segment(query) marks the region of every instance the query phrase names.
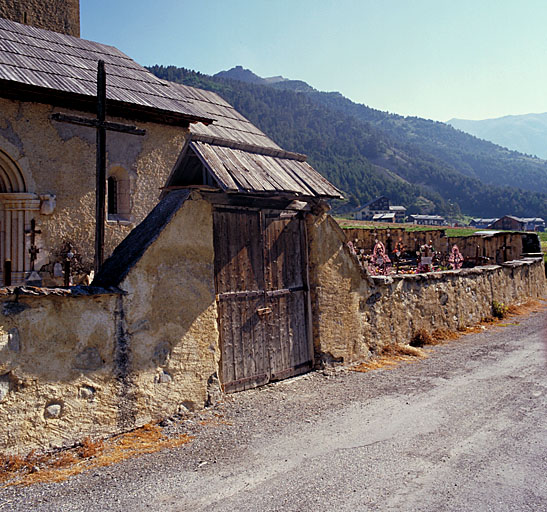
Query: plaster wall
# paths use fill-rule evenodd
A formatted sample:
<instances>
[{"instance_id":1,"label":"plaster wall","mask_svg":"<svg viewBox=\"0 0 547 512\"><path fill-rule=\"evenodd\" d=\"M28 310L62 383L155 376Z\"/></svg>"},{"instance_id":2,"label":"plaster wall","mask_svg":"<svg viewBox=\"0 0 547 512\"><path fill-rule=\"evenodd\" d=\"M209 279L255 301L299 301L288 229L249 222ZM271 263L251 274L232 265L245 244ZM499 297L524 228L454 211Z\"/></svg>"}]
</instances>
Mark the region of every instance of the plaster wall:
<instances>
[{"instance_id":1,"label":"plaster wall","mask_svg":"<svg viewBox=\"0 0 547 512\"><path fill-rule=\"evenodd\" d=\"M52 113L59 111L90 117L87 113L76 112L36 103L0 99L0 150L15 162L26 180L27 192L39 194L52 194L56 195L56 207L52 214L46 215L35 212L37 227L42 232L38 237L38 245L41 249L36 264L36 269L59 260L59 253L65 241L72 242L76 253L81 256L83 269L88 271L92 268L94 252L95 206L95 129L53 121L49 118ZM129 222L107 221L105 233L105 256L106 258L135 225L142 221L155 205L160 194L184 144L188 130L184 128L148 123L137 123L147 131L145 137L111 132L107 133L107 172L114 172L121 167L126 171L131 187L131 214ZM123 119L109 118L113 121L127 122Z\"/></svg>"},{"instance_id":2,"label":"plaster wall","mask_svg":"<svg viewBox=\"0 0 547 512\"><path fill-rule=\"evenodd\" d=\"M200 199L187 201L127 275L117 293L85 287L76 288L71 291L56 289L27 289L17 294L5 289L0 313L0 415L4 420L0 425L0 452L21 452L73 444L87 435L102 436L123 431L187 410L199 409L214 399L219 390L217 372L220 357L214 284L214 268L211 205Z\"/></svg>"},{"instance_id":3,"label":"plaster wall","mask_svg":"<svg viewBox=\"0 0 547 512\"><path fill-rule=\"evenodd\" d=\"M208 202L197 199L187 200L158 238L148 249L119 287L128 293L123 298L126 329L130 349L129 358L130 376L127 382L132 389L134 420L137 425L172 415L180 410L191 410L203 408L218 390L217 372L220 355L214 280L214 263L212 209Z\"/></svg>"},{"instance_id":4,"label":"plaster wall","mask_svg":"<svg viewBox=\"0 0 547 512\"><path fill-rule=\"evenodd\" d=\"M0 452L26 452L36 448L50 448L72 443L88 435L99 434L103 435L116 431L119 413L119 384L114 377L116 297L111 295L79 296L51 296L13 295L2 297L0 320L0 439Z\"/></svg>"}]
</instances>

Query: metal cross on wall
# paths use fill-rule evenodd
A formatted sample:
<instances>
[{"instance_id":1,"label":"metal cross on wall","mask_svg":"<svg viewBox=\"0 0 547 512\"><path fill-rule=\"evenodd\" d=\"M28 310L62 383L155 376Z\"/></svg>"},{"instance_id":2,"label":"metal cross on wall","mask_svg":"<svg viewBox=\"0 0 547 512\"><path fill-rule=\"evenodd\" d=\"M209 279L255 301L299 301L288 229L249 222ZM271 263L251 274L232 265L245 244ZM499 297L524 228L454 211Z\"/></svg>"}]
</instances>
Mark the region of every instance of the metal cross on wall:
<instances>
[{"instance_id":1,"label":"metal cross on wall","mask_svg":"<svg viewBox=\"0 0 547 512\"><path fill-rule=\"evenodd\" d=\"M36 223L35 219L31 219L31 228L24 233L30 234L30 246L28 250L30 257L31 271L35 271L35 263L37 256L40 251L36 244L36 235L41 234L41 230L36 230Z\"/></svg>"},{"instance_id":2,"label":"metal cross on wall","mask_svg":"<svg viewBox=\"0 0 547 512\"><path fill-rule=\"evenodd\" d=\"M92 119L59 113L52 114L51 119L58 121L97 128L96 147L96 223L94 269L96 274L102 265L104 257L105 204L106 188L106 130L136 135L145 135L145 130L139 129L134 126L106 121L106 75L104 61L99 60L97 74L97 119Z\"/></svg>"}]
</instances>

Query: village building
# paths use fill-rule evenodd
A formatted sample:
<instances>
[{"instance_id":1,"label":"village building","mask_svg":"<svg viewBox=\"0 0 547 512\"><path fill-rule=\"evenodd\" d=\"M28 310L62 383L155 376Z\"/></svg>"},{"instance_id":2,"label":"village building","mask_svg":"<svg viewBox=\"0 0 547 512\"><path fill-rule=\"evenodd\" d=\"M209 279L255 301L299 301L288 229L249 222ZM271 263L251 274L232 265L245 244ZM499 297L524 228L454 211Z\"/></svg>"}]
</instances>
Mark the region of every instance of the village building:
<instances>
[{"instance_id":1,"label":"village building","mask_svg":"<svg viewBox=\"0 0 547 512\"><path fill-rule=\"evenodd\" d=\"M414 214L409 216L409 221L416 224L423 225L434 225L438 226L447 224L444 217L436 215L428 215Z\"/></svg>"},{"instance_id":2,"label":"village building","mask_svg":"<svg viewBox=\"0 0 547 512\"><path fill-rule=\"evenodd\" d=\"M496 220L489 225L487 229L495 229L513 231L544 231L545 227L545 221L541 218L523 218L507 215Z\"/></svg>"},{"instance_id":3,"label":"village building","mask_svg":"<svg viewBox=\"0 0 547 512\"><path fill-rule=\"evenodd\" d=\"M361 220L375 220L381 222L391 222L404 223L406 208L403 206L390 205L389 199L385 196L381 196L371 201L358 209L355 215L355 218Z\"/></svg>"},{"instance_id":4,"label":"village building","mask_svg":"<svg viewBox=\"0 0 547 512\"><path fill-rule=\"evenodd\" d=\"M106 140L108 192L105 237L105 256L153 209L186 142L191 122L212 123L213 116L196 108L195 98L199 93L160 80L115 48L75 37L0 19L0 230L2 234L0 249L0 280L3 284L6 261L11 263L11 284L22 283L32 270L36 270L45 284L63 284L61 265L69 252L75 255L73 266L77 273L84 274L91 272L94 257L96 130L92 127L63 122L69 116L91 117L96 110L97 61L104 60L107 74L107 121L136 124L145 131L145 136L109 131Z\"/></svg>"},{"instance_id":5,"label":"village building","mask_svg":"<svg viewBox=\"0 0 547 512\"><path fill-rule=\"evenodd\" d=\"M376 214L372 217L372 221L377 222L381 222L392 223L396 222L395 215L395 213L379 213L381 214Z\"/></svg>"},{"instance_id":6,"label":"village building","mask_svg":"<svg viewBox=\"0 0 547 512\"><path fill-rule=\"evenodd\" d=\"M491 224L498 220L498 218L475 218L470 221L470 222L469 226L474 227L480 229L484 229L488 228Z\"/></svg>"}]
</instances>

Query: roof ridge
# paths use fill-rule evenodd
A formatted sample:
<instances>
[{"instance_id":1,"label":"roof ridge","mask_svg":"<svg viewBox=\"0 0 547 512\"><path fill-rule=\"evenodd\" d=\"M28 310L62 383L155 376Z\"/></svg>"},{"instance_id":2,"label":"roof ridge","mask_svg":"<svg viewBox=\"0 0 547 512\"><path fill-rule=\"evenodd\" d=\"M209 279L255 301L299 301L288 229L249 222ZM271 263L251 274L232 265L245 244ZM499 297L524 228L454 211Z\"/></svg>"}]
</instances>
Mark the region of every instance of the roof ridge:
<instances>
[{"instance_id":1,"label":"roof ridge","mask_svg":"<svg viewBox=\"0 0 547 512\"><path fill-rule=\"evenodd\" d=\"M250 152L262 155L288 159L303 162L307 161L307 156L302 154L279 149L265 147L247 143L238 142L231 140L218 137L195 134L191 134L190 138L192 142L200 142L207 143L212 145Z\"/></svg>"}]
</instances>

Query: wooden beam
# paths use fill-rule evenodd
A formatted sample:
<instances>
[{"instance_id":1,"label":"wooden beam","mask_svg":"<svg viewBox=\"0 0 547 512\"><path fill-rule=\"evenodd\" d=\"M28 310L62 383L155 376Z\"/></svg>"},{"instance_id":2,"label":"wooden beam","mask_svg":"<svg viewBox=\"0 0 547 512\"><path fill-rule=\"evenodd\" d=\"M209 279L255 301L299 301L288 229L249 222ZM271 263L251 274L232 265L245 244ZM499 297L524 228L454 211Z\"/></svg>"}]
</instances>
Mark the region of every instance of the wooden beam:
<instances>
[{"instance_id":1,"label":"wooden beam","mask_svg":"<svg viewBox=\"0 0 547 512\"><path fill-rule=\"evenodd\" d=\"M55 113L50 116L52 120L90 127L98 127L100 122L96 119L92 119L60 113ZM119 123L104 121L103 125L107 130L133 134L136 135L145 135L146 131L131 125L127 125Z\"/></svg>"}]
</instances>

